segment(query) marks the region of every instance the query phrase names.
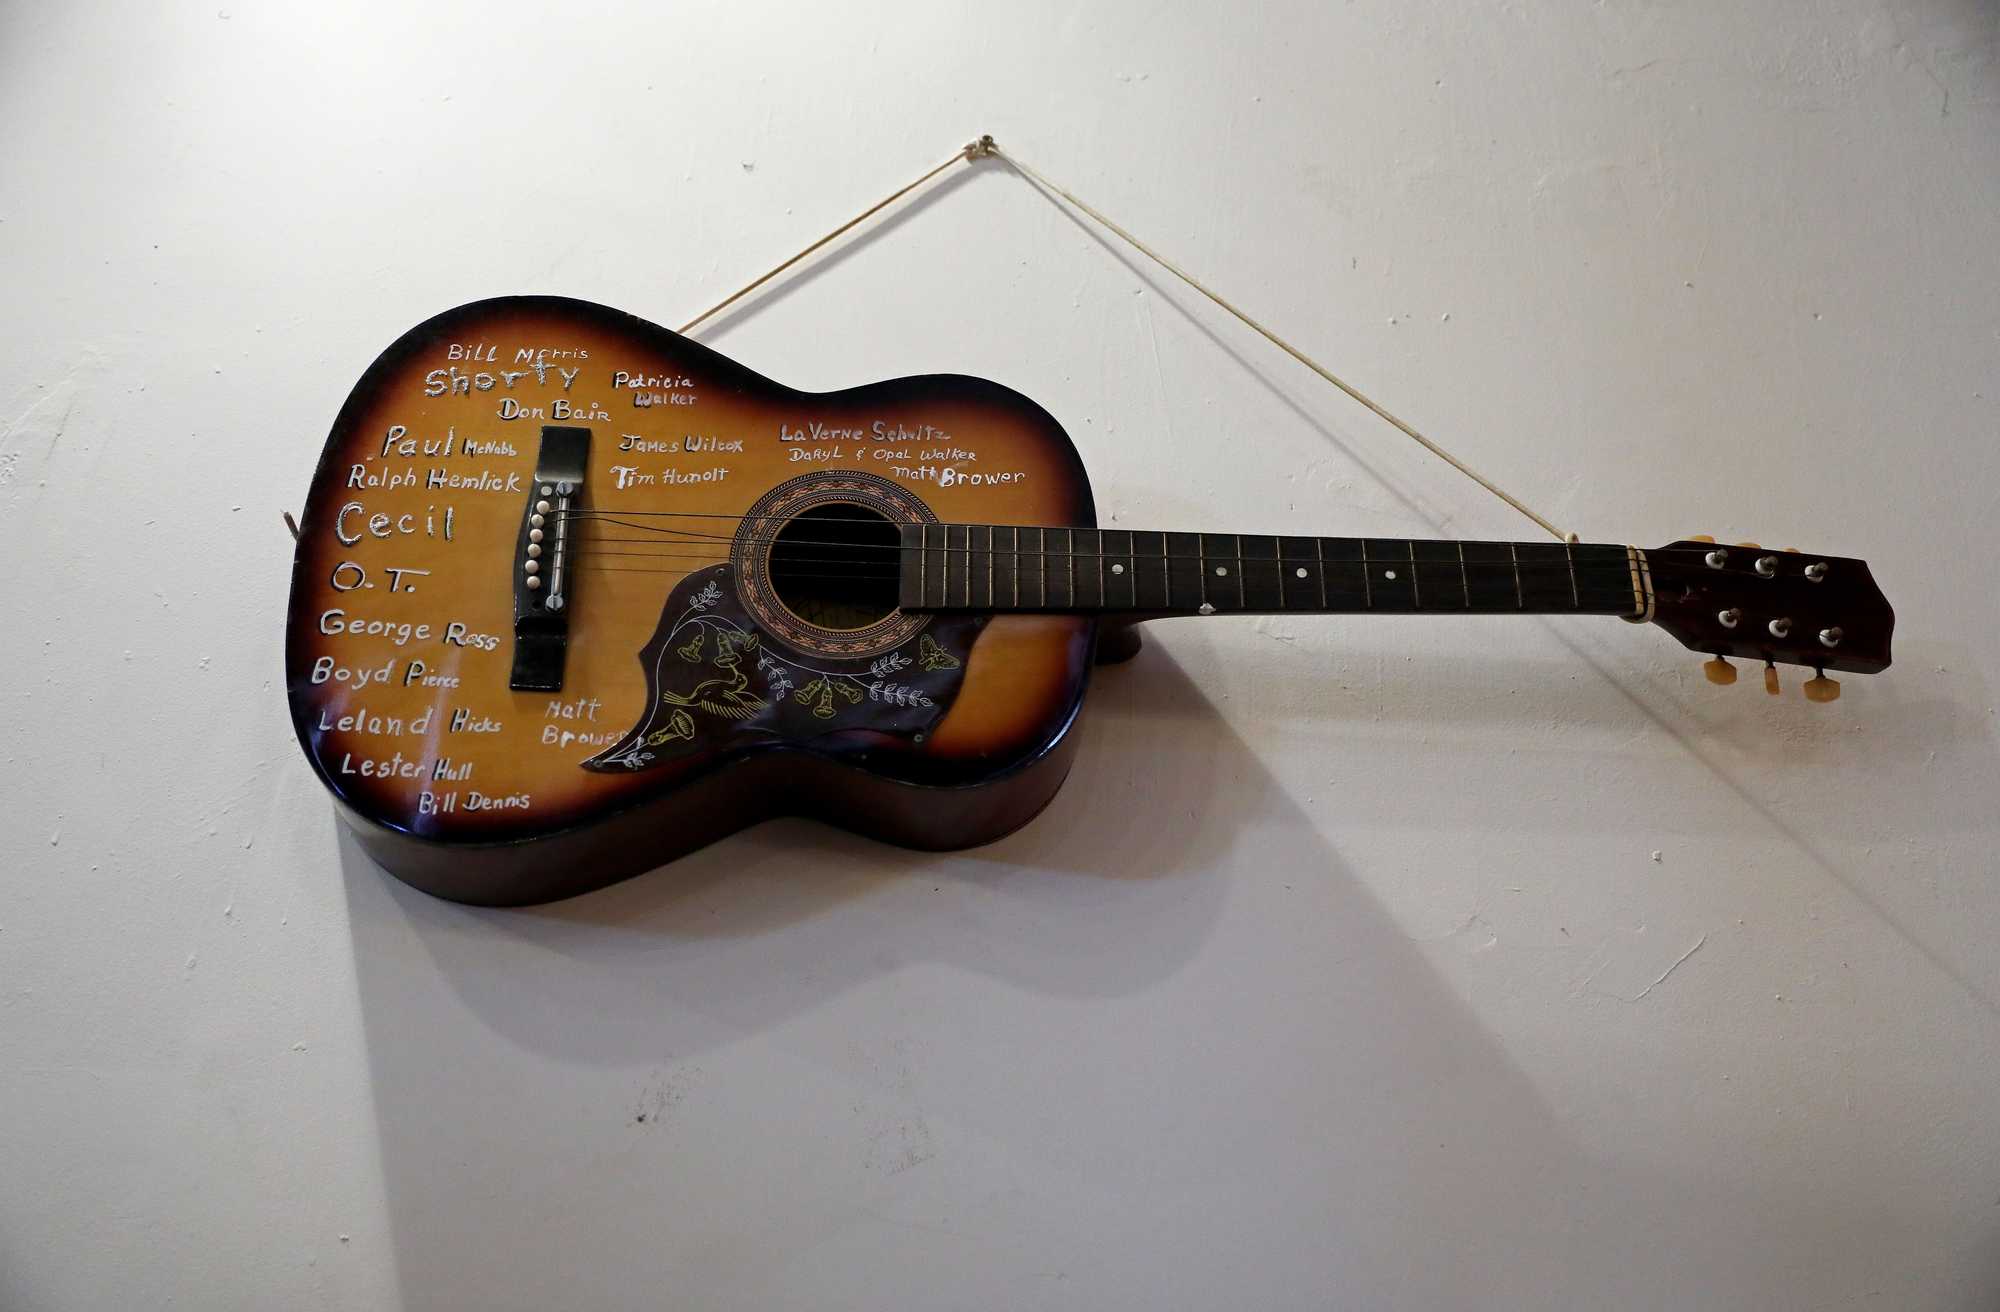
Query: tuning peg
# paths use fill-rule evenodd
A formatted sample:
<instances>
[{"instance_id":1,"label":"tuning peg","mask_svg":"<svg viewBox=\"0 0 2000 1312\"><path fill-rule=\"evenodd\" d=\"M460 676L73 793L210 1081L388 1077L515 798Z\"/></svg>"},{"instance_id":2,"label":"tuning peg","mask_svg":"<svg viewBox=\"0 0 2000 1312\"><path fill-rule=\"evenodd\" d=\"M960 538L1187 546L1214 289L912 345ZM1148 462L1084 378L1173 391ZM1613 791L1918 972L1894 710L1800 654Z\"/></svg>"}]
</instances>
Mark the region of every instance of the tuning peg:
<instances>
[{"instance_id":1,"label":"tuning peg","mask_svg":"<svg viewBox=\"0 0 2000 1312\"><path fill-rule=\"evenodd\" d=\"M1787 547L1782 550L1789 554L1799 554L1800 549L1793 547Z\"/></svg>"},{"instance_id":2,"label":"tuning peg","mask_svg":"<svg viewBox=\"0 0 2000 1312\"><path fill-rule=\"evenodd\" d=\"M1808 700L1817 703L1825 703L1837 700L1840 695L1840 683L1825 676L1823 671L1817 671L1815 677L1806 681L1803 685L1804 694Z\"/></svg>"},{"instance_id":3,"label":"tuning peg","mask_svg":"<svg viewBox=\"0 0 2000 1312\"><path fill-rule=\"evenodd\" d=\"M1689 535L1685 540L1706 543L1713 543L1715 539L1713 535L1705 534L1697 534L1695 535Z\"/></svg>"},{"instance_id":4,"label":"tuning peg","mask_svg":"<svg viewBox=\"0 0 2000 1312\"><path fill-rule=\"evenodd\" d=\"M1730 685L1737 681L1737 671L1726 659L1718 655L1702 665L1705 675L1710 682L1719 685Z\"/></svg>"},{"instance_id":5,"label":"tuning peg","mask_svg":"<svg viewBox=\"0 0 2000 1312\"><path fill-rule=\"evenodd\" d=\"M1774 663L1767 661L1764 672L1764 681L1765 691L1770 695L1779 695L1781 690L1777 671Z\"/></svg>"},{"instance_id":6,"label":"tuning peg","mask_svg":"<svg viewBox=\"0 0 2000 1312\"><path fill-rule=\"evenodd\" d=\"M1740 542L1734 545L1736 545L1742 548L1751 549L1761 549L1760 544L1753 542Z\"/></svg>"}]
</instances>

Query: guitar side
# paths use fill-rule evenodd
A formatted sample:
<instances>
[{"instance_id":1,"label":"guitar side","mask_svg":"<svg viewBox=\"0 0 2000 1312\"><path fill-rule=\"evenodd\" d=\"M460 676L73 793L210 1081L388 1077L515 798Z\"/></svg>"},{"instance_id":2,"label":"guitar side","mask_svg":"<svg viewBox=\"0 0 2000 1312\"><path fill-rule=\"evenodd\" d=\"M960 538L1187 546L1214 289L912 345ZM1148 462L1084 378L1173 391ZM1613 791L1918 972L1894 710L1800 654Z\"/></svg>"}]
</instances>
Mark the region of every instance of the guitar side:
<instances>
[{"instance_id":1,"label":"guitar side","mask_svg":"<svg viewBox=\"0 0 2000 1312\"><path fill-rule=\"evenodd\" d=\"M1062 783L1096 638L1096 621L1077 615L914 617L853 632L810 625L784 608L760 505L963 521L1089 526L1095 514L1081 461L1059 424L1023 396L981 379L933 374L818 395L790 390L662 328L600 306L560 298L516 297L464 305L405 333L366 373L334 422L301 517L288 624L286 679L299 741L372 857L410 884L455 901L512 905L564 897L625 878L771 815L802 814L908 847L949 848L992 840L1034 816ZM559 689L513 687L519 536L536 499L541 432L550 425L589 431L587 465L568 529L566 634Z\"/></svg>"}]
</instances>

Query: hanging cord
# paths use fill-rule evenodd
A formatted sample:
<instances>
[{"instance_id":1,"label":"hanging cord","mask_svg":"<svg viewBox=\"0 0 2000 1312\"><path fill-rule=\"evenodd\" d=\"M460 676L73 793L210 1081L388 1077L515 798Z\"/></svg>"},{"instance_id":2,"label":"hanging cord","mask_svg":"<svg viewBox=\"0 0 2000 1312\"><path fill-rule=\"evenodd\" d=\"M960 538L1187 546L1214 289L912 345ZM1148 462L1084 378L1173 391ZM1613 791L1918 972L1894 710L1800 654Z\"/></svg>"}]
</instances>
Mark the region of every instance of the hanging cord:
<instances>
[{"instance_id":1,"label":"hanging cord","mask_svg":"<svg viewBox=\"0 0 2000 1312\"><path fill-rule=\"evenodd\" d=\"M962 160L970 162L985 153L981 143L990 148L992 138L986 137L978 141L969 143L952 156L903 187L868 208L682 326L679 331L685 334L802 260Z\"/></svg>"},{"instance_id":2,"label":"hanging cord","mask_svg":"<svg viewBox=\"0 0 2000 1312\"><path fill-rule=\"evenodd\" d=\"M1560 529L1402 419L1249 316L1070 191L1059 186L1024 161L1002 150L990 135L983 135L931 170L841 225L679 329L684 334L963 159L968 164L989 156L999 158L1045 192L1075 208L1270 342L1333 386L1559 540L1575 544L1577 536Z\"/></svg>"}]
</instances>

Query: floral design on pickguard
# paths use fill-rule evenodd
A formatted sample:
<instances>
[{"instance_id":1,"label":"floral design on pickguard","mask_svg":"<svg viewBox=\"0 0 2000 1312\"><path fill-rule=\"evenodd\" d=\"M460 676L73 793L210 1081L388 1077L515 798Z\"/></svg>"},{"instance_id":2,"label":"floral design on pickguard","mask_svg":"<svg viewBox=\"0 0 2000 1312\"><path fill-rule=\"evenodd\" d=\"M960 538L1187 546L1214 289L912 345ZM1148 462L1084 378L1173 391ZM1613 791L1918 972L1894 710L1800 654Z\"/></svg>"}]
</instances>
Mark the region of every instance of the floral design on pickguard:
<instances>
[{"instance_id":1,"label":"floral design on pickguard","mask_svg":"<svg viewBox=\"0 0 2000 1312\"><path fill-rule=\"evenodd\" d=\"M716 565L687 578L668 598L656 634L640 654L648 672L648 707L638 724L610 748L583 763L586 770L634 771L682 760L734 744L812 740L825 749L878 747L895 740L918 743L949 707L963 679L964 662L984 620L968 616L937 616L903 646L867 660L844 661L799 653L757 628L734 591L730 565Z\"/></svg>"}]
</instances>

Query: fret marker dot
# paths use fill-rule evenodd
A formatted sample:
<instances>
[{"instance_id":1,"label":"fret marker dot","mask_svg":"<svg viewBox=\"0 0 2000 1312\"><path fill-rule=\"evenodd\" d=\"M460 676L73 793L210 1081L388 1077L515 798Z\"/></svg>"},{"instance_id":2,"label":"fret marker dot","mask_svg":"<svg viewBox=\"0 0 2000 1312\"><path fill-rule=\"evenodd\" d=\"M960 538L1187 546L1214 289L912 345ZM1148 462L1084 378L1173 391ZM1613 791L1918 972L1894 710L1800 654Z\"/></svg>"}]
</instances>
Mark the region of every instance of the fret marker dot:
<instances>
[{"instance_id":1,"label":"fret marker dot","mask_svg":"<svg viewBox=\"0 0 2000 1312\"><path fill-rule=\"evenodd\" d=\"M1228 572L1226 567L1219 566L1215 568L1214 573L1219 577L1227 576Z\"/></svg>"},{"instance_id":2,"label":"fret marker dot","mask_svg":"<svg viewBox=\"0 0 2000 1312\"><path fill-rule=\"evenodd\" d=\"M1111 567L1111 572L1115 575L1122 575L1125 571L1125 566L1121 563L1114 563Z\"/></svg>"},{"instance_id":3,"label":"fret marker dot","mask_svg":"<svg viewBox=\"0 0 2000 1312\"><path fill-rule=\"evenodd\" d=\"M1296 577L1303 579L1309 576L1306 568L1301 567L1296 570Z\"/></svg>"},{"instance_id":4,"label":"fret marker dot","mask_svg":"<svg viewBox=\"0 0 2000 1312\"><path fill-rule=\"evenodd\" d=\"M1398 577L1395 569L1385 569L1384 574L1384 578L1388 580L1394 580Z\"/></svg>"}]
</instances>

